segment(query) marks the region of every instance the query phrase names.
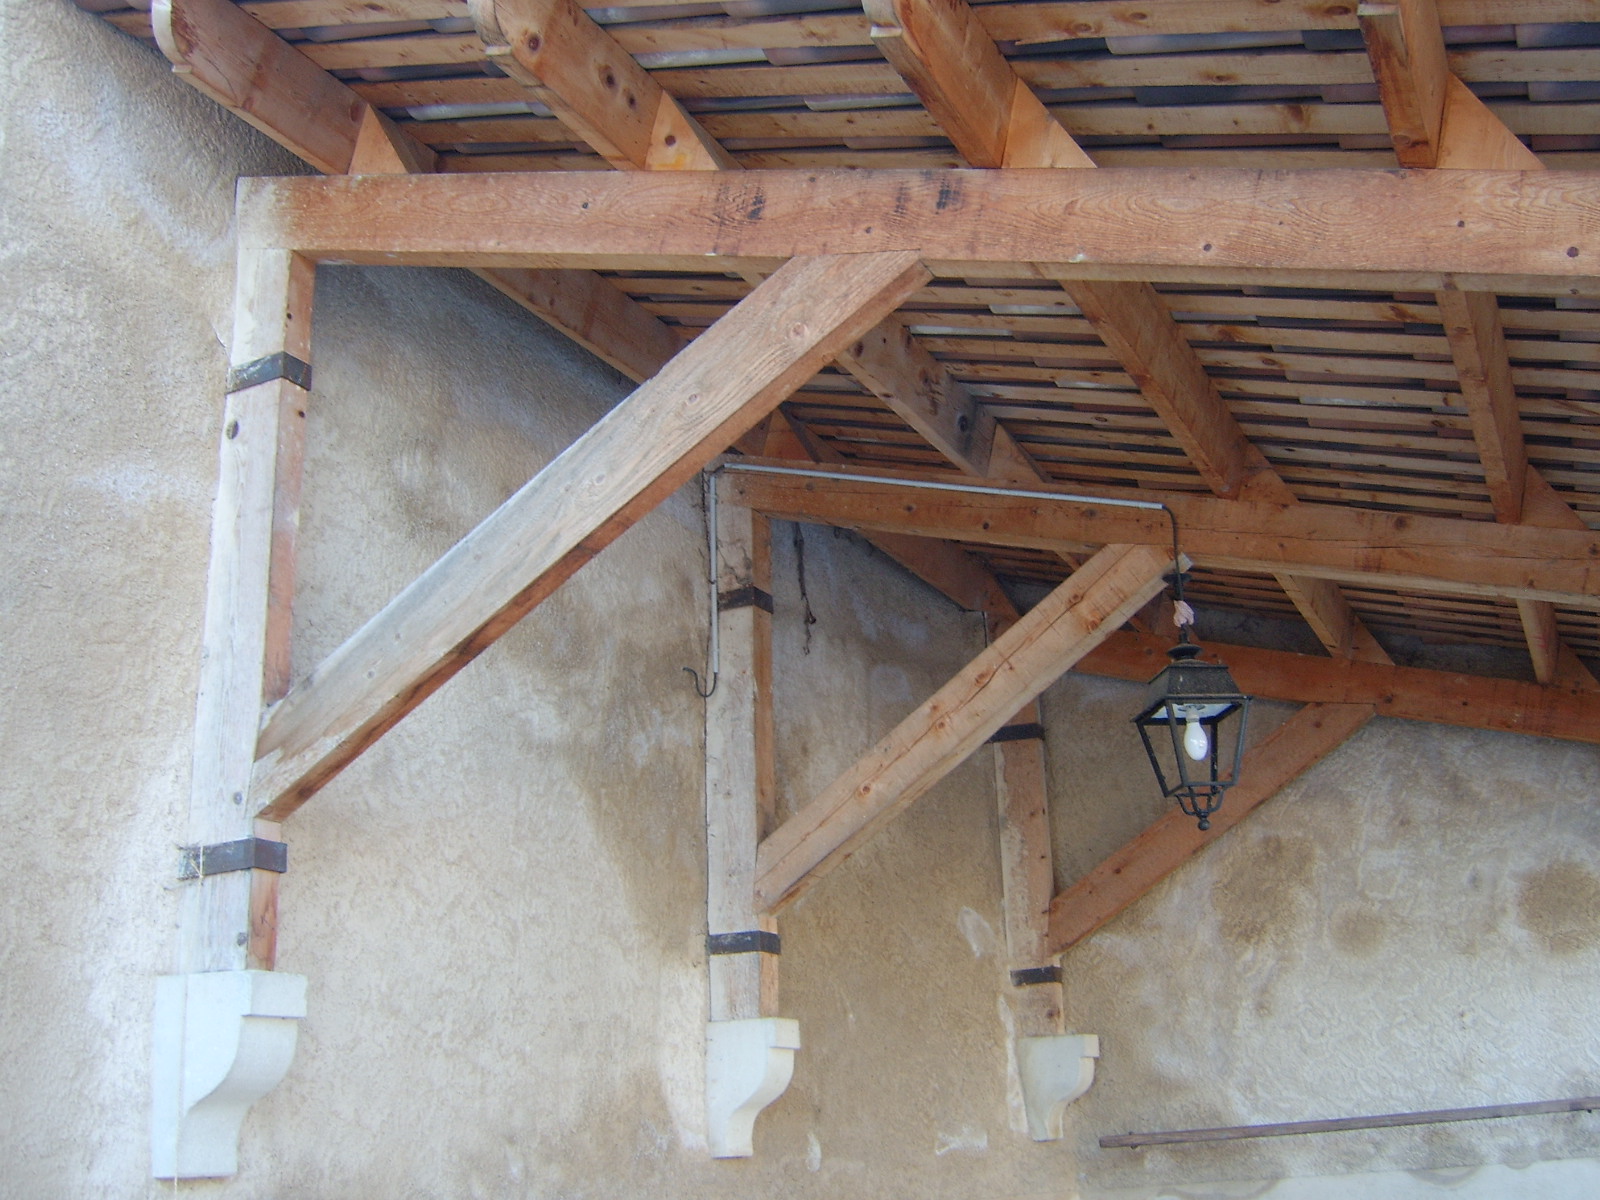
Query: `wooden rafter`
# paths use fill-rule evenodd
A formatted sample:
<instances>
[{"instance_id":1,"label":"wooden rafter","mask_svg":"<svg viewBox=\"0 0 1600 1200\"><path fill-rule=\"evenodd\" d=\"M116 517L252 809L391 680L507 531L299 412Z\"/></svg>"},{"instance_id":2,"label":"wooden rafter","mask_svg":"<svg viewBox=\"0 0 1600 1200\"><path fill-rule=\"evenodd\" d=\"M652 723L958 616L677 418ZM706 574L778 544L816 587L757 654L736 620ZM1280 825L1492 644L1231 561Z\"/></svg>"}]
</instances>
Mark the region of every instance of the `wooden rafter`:
<instances>
[{"instance_id":1,"label":"wooden rafter","mask_svg":"<svg viewBox=\"0 0 1600 1200\"><path fill-rule=\"evenodd\" d=\"M1360 7L1361 24L1397 156L1403 165L1423 168L1543 170L1543 163L1449 70L1436 0L1369 0ZM1512 525L1524 520L1523 497L1534 469L1528 462L1517 395L1497 300L1491 292L1444 289L1436 295L1496 520ZM1554 607L1547 602L1522 598L1517 604L1536 678L1546 684L1560 677L1595 688L1600 684L1561 643ZM1564 504L1556 515L1545 505L1537 522L1584 529L1584 522Z\"/></svg>"},{"instance_id":2,"label":"wooden rafter","mask_svg":"<svg viewBox=\"0 0 1600 1200\"><path fill-rule=\"evenodd\" d=\"M1148 547L1111 546L1100 552L1014 625L860 759L762 842L757 863L756 899L760 909L776 912L833 868L988 739L1002 725L1161 588L1163 573L1171 567L1170 555Z\"/></svg>"},{"instance_id":3,"label":"wooden rafter","mask_svg":"<svg viewBox=\"0 0 1600 1200\"><path fill-rule=\"evenodd\" d=\"M1023 262L1049 268L1053 277L1150 279L1205 284L1307 284L1325 287L1504 290L1539 296L1600 289L1600 172L1406 172L1338 169L1268 173L1226 168L1188 170L1179 195L1167 170L1104 167L1094 171L923 171L609 172L248 180L240 184L242 238L296 249L311 258L394 265L535 265L704 272L712 255L727 269L769 268L797 254L914 250L941 276L1008 280Z\"/></svg>"},{"instance_id":4,"label":"wooden rafter","mask_svg":"<svg viewBox=\"0 0 1600 1200\"><path fill-rule=\"evenodd\" d=\"M1591 610L1600 609L1600 532L1517 526L1317 504L1271 505L1175 493L1139 492L1137 498L1166 504L1176 516L1184 550L1199 566L1257 574L1292 573L1346 582L1457 595L1541 599ZM725 497L774 516L868 530L907 533L984 544L1073 551L1108 542L1171 546L1171 529L1164 514L1065 498L1053 501L972 491L956 492L920 487L917 481L873 482L841 467L837 479L824 480L735 472Z\"/></svg>"},{"instance_id":5,"label":"wooden rafter","mask_svg":"<svg viewBox=\"0 0 1600 1200\"><path fill-rule=\"evenodd\" d=\"M435 157L344 84L228 0L158 0L152 9L154 31L177 75L321 171L329 174L428 173L435 169ZM477 271L492 286L637 382L648 378L682 346L677 333L598 275L586 270L521 269Z\"/></svg>"},{"instance_id":6,"label":"wooden rafter","mask_svg":"<svg viewBox=\"0 0 1600 1200\"><path fill-rule=\"evenodd\" d=\"M839 351L928 280L927 272L913 253L798 259L786 265L536 476L291 690L263 723L252 797L274 818L284 817L644 514L681 485Z\"/></svg>"},{"instance_id":7,"label":"wooden rafter","mask_svg":"<svg viewBox=\"0 0 1600 1200\"><path fill-rule=\"evenodd\" d=\"M738 170L740 165L605 31L572 0L476 0L474 11L480 31L493 56L574 131L616 168L647 171ZM947 458L975 474L986 474L994 420L983 415L971 393L919 346L900 319L890 316L841 353L838 364L925 437Z\"/></svg>"},{"instance_id":8,"label":"wooden rafter","mask_svg":"<svg viewBox=\"0 0 1600 1200\"><path fill-rule=\"evenodd\" d=\"M1010 66L965 0L868 0L875 41L965 157L977 166L1080 169L1096 165ZM1154 289L1141 282L1063 280L1063 287L1166 425L1208 486L1217 494L1292 503L1297 498L1240 428L1199 357ZM1285 578L1280 582L1332 655L1388 659L1334 584Z\"/></svg>"}]
</instances>

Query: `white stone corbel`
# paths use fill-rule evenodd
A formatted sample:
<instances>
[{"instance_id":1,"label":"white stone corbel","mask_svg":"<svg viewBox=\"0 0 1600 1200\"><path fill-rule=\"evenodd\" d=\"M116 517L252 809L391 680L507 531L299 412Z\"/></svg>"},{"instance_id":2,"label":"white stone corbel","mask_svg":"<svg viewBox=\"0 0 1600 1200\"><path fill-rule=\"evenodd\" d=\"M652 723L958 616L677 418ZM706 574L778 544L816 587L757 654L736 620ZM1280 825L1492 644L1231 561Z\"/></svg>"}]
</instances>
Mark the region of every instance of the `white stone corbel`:
<instances>
[{"instance_id":1,"label":"white stone corbel","mask_svg":"<svg viewBox=\"0 0 1600 1200\"><path fill-rule=\"evenodd\" d=\"M299 1020L305 1016L306 977L273 971L241 970L172 975L158 978L153 1039L151 1148L154 1177L162 1179L226 1177L236 1173L239 1130L247 1110L283 1079L294 1057Z\"/></svg>"},{"instance_id":2,"label":"white stone corbel","mask_svg":"<svg viewBox=\"0 0 1600 1200\"><path fill-rule=\"evenodd\" d=\"M794 1053L801 1045L798 1022L790 1018L766 1017L708 1022L706 1044L706 1095L709 1148L714 1158L749 1157L753 1155L753 1127L758 1114L784 1093L793 1075Z\"/></svg>"},{"instance_id":3,"label":"white stone corbel","mask_svg":"<svg viewBox=\"0 0 1600 1200\"><path fill-rule=\"evenodd\" d=\"M1059 1140L1063 1135L1063 1120L1066 1107L1086 1092L1094 1081L1095 1063L1099 1055L1099 1038L1095 1035L1071 1035L1022 1036L1016 1039L1017 1063L1030 1135L1036 1141Z\"/></svg>"}]
</instances>

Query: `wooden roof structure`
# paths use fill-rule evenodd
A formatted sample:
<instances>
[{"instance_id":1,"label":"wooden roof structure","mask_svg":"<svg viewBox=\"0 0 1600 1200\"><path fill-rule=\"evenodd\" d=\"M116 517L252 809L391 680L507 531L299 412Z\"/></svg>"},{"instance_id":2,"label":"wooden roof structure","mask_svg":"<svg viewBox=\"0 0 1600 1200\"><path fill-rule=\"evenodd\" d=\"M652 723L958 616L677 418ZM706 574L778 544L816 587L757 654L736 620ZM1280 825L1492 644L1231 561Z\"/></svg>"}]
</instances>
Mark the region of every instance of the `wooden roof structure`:
<instances>
[{"instance_id":1,"label":"wooden roof structure","mask_svg":"<svg viewBox=\"0 0 1600 1200\"><path fill-rule=\"evenodd\" d=\"M1067 667L1144 680L1171 639L1147 609L1172 562L1172 518L1201 606L1305 621L1323 654L1225 647L1244 690L1306 706L1256 750L1217 827L1231 825L1378 713L1600 743L1600 238L1600 0L864 0L615 0L77 0L126 32L158 43L178 74L327 176L244 182L239 197L241 282L213 561L193 807L216 840L260 838L649 508L727 453L718 492L731 510L719 568L728 688L708 706L711 935L756 939L712 964L714 1020L774 1015L773 966L756 946L778 910L998 730L1010 955L1027 982L1203 843L1185 820L1163 820L1067 891L1053 896L1034 698ZM465 266L633 379L640 388L301 681L288 679L287 612L313 264L327 261ZM854 528L961 606L987 615L994 644L833 785L779 825L772 803L763 525L752 513ZM251 886L206 880L211 907L186 923L187 970L272 966L276 875L253 869ZM1525 649L1518 678L1468 676L1394 664L1386 639ZM1059 1030L1059 988L1041 991L1021 1031ZM1056 588L1022 613L1016 583Z\"/></svg>"}]
</instances>

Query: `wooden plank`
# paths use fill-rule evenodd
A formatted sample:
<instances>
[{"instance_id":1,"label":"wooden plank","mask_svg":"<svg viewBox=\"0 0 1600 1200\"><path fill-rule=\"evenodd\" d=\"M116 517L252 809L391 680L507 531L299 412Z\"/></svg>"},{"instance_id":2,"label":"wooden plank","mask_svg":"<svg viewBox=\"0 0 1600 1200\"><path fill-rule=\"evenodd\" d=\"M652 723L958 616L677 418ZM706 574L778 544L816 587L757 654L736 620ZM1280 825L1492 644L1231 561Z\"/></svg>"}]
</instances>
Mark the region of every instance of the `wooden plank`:
<instances>
[{"instance_id":1,"label":"wooden plank","mask_svg":"<svg viewBox=\"0 0 1600 1200\"><path fill-rule=\"evenodd\" d=\"M1375 663L1354 662L1209 642L1207 650L1226 661L1239 686L1251 696L1304 704L1372 704L1380 715L1459 727L1525 734L1600 745L1600 695L1580 687L1556 686ZM1165 665L1168 640L1118 632L1078 664L1079 671L1139 682L1152 678Z\"/></svg>"},{"instance_id":2,"label":"wooden plank","mask_svg":"<svg viewBox=\"0 0 1600 1200\"><path fill-rule=\"evenodd\" d=\"M286 688L307 393L285 378L229 393L222 413L219 480L214 510L186 842L205 846L257 836L277 839L276 826L254 820L254 810L245 801L263 707ZM277 874L253 869L204 878L185 888L180 926L180 971L271 969L275 960ZM244 250L238 258L231 362L236 368L282 351L309 363L314 266L290 252Z\"/></svg>"},{"instance_id":3,"label":"wooden plank","mask_svg":"<svg viewBox=\"0 0 1600 1200\"><path fill-rule=\"evenodd\" d=\"M1090 560L853 765L762 842L758 858L757 903L764 911L775 912L844 860L870 836L940 780L1028 702L1158 591L1171 559L1153 548L1108 547Z\"/></svg>"},{"instance_id":4,"label":"wooden plank","mask_svg":"<svg viewBox=\"0 0 1600 1200\"><path fill-rule=\"evenodd\" d=\"M1202 284L1314 279L1317 286L1437 290L1451 279L1458 288L1537 294L1600 291L1600 173L1329 170L1269 173L1223 169L1191 169L1179 193L1165 170L1102 168L1092 171L778 171L738 178L707 172L591 172L386 178L248 180L240 186L241 236L256 243L296 248L310 257L397 264L559 266L705 270L710 254L730 268L765 266L798 253L918 251L940 275L975 278L1015 277L1026 263L1048 265L1056 278L1148 278Z\"/></svg>"},{"instance_id":5,"label":"wooden plank","mask_svg":"<svg viewBox=\"0 0 1600 1200\"><path fill-rule=\"evenodd\" d=\"M320 170L331 173L407 173L431 171L436 165L430 152L410 139L360 96L225 0L165 0L155 13L163 48L174 64L175 73ZM680 343L673 330L589 271L483 270L478 273L493 286L636 381L648 378L675 353Z\"/></svg>"},{"instance_id":6,"label":"wooden plank","mask_svg":"<svg viewBox=\"0 0 1600 1200\"><path fill-rule=\"evenodd\" d=\"M945 457L963 469L980 477L988 474L995 433L995 420L983 410L970 390L956 380L908 330L904 321L897 318L883 322L840 355L840 365L903 419Z\"/></svg>"},{"instance_id":7,"label":"wooden plank","mask_svg":"<svg viewBox=\"0 0 1600 1200\"><path fill-rule=\"evenodd\" d=\"M716 170L737 165L611 35L596 24L574 0L485 0L473 10L490 57L616 167L624 169Z\"/></svg>"},{"instance_id":8,"label":"wooden plank","mask_svg":"<svg viewBox=\"0 0 1600 1200\"><path fill-rule=\"evenodd\" d=\"M1370 704L1311 704L1302 709L1246 754L1237 776L1239 782L1229 790L1220 809L1211 818L1211 831L1201 832L1193 818L1173 808L1057 896L1050 906L1048 947L1058 954L1093 934L1193 856L1213 842L1348 739L1376 714Z\"/></svg>"},{"instance_id":9,"label":"wooden plank","mask_svg":"<svg viewBox=\"0 0 1600 1200\"><path fill-rule=\"evenodd\" d=\"M1562 1100L1526 1102L1488 1106L1219 1128L1115 1135L1099 1138L1101 1148L1122 1148L1189 1143L1231 1141L1252 1138L1371 1129L1380 1129L1545 1114L1600 1111L1600 1097L1582 1097Z\"/></svg>"},{"instance_id":10,"label":"wooden plank","mask_svg":"<svg viewBox=\"0 0 1600 1200\"><path fill-rule=\"evenodd\" d=\"M1437 301L1455 364L1489 492L1498 519L1512 524L1519 521L1528 465L1517 396L1513 384L1504 333L1500 322L1496 297L1487 292L1438 291Z\"/></svg>"},{"instance_id":11,"label":"wooden plank","mask_svg":"<svg viewBox=\"0 0 1600 1200\"><path fill-rule=\"evenodd\" d=\"M1411 167L1432 167L1438 164L1447 84L1449 74L1439 13L1434 0L1361 0L1356 11L1378 86L1390 136L1401 165Z\"/></svg>"},{"instance_id":12,"label":"wooden plank","mask_svg":"<svg viewBox=\"0 0 1600 1200\"><path fill-rule=\"evenodd\" d=\"M759 604L744 602L711 614L719 628L719 665L706 705L707 922L710 935L756 931L776 932L776 920L757 911L753 899L758 843L774 823L776 796L773 751L771 613ZM778 955L764 953L708 954L711 1021L774 1016L778 1013ZM716 567L718 596L732 596L753 588L771 597L770 531L765 518L732 506L718 511Z\"/></svg>"},{"instance_id":13,"label":"wooden plank","mask_svg":"<svg viewBox=\"0 0 1600 1200\"><path fill-rule=\"evenodd\" d=\"M1440 150L1433 165L1445 169L1542 170L1545 164L1515 136L1507 121L1515 119L1524 132L1544 132L1531 126L1522 108L1492 110L1459 79L1452 75L1446 78ZM1592 115L1588 127L1593 128Z\"/></svg>"},{"instance_id":14,"label":"wooden plank","mask_svg":"<svg viewBox=\"0 0 1600 1200\"><path fill-rule=\"evenodd\" d=\"M1169 492L1139 491L1137 498L1166 504L1176 516L1183 548L1201 567L1248 573L1292 574L1455 595L1542 599L1589 610L1600 609L1600 535L1590 531L1536 528L1319 504L1262 504ZM1071 552L1084 544L1123 543L1170 547L1172 531L1164 514L1070 499L1044 501L1043 495L1068 491L1040 484L1037 497L1018 498L973 491L952 492L919 487L915 478L882 484L841 468L836 479L806 479L738 472L729 481L727 499L780 518L986 544Z\"/></svg>"},{"instance_id":15,"label":"wooden plank","mask_svg":"<svg viewBox=\"0 0 1600 1200\"><path fill-rule=\"evenodd\" d=\"M275 820L285 816L637 520L683 483L836 354L929 278L914 254L806 258L789 263L564 452L332 654L276 706L263 726L252 798Z\"/></svg>"},{"instance_id":16,"label":"wooden plank","mask_svg":"<svg viewBox=\"0 0 1600 1200\"><path fill-rule=\"evenodd\" d=\"M322 172L341 175L348 168L363 121L365 102L348 103L353 96L345 86L227 0L157 0L150 8L156 40L181 78L275 140L293 137L292 149Z\"/></svg>"}]
</instances>

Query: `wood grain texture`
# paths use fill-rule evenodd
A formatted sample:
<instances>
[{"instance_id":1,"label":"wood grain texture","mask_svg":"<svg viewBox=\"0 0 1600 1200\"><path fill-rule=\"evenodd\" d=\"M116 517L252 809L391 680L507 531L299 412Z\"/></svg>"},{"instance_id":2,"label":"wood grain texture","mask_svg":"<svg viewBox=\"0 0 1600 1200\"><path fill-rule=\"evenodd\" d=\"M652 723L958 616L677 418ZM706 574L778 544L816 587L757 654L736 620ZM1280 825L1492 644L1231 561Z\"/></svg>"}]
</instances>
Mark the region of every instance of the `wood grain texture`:
<instances>
[{"instance_id":1,"label":"wood grain texture","mask_svg":"<svg viewBox=\"0 0 1600 1200\"><path fill-rule=\"evenodd\" d=\"M794 255L914 250L940 275L1014 279L1023 263L1048 265L1056 277L1226 282L1316 278L1318 286L1460 288L1551 294L1600 284L1600 172L1412 172L1341 170L1269 172L1194 168L1176 189L1171 171L1103 167L1093 171L932 171L604 172L244 181L240 193L241 236L252 242L298 249L312 258L400 264L562 266L705 270L708 256L720 256L730 270L752 264L764 268Z\"/></svg>"},{"instance_id":2,"label":"wood grain texture","mask_svg":"<svg viewBox=\"0 0 1600 1200\"><path fill-rule=\"evenodd\" d=\"M1462 595L1542 599L1591 610L1600 609L1600 535L1588 530L1536 528L1318 504L1261 504L1174 493L1140 492L1138 499L1165 502L1177 516L1184 550L1201 566L1273 575L1286 571L1315 578ZM1110 541L1154 546L1171 545L1171 529L1161 513L1063 499L1056 501L935 490L851 479L847 469L835 480L800 479L742 473L730 481L727 497L773 516L863 529L1066 552Z\"/></svg>"},{"instance_id":3,"label":"wood grain texture","mask_svg":"<svg viewBox=\"0 0 1600 1200\"><path fill-rule=\"evenodd\" d=\"M276 834L258 829L247 795L263 707L287 687L299 498L308 393L286 380L274 380L229 394L221 416L218 489L214 506L186 843L203 845ZM201 879L185 887L180 932L181 971L271 969L275 958L277 876L255 869ZM288 251L245 251L238 256L232 362L236 367L282 350L309 362L314 266Z\"/></svg>"},{"instance_id":4,"label":"wood grain texture","mask_svg":"<svg viewBox=\"0 0 1600 1200\"><path fill-rule=\"evenodd\" d=\"M1361 0L1357 16L1372 66L1393 146L1402 167L1432 167L1438 164L1447 84L1449 74L1439 13L1434 0Z\"/></svg>"},{"instance_id":5,"label":"wood grain texture","mask_svg":"<svg viewBox=\"0 0 1600 1200\"><path fill-rule=\"evenodd\" d=\"M1013 626L853 765L763 841L758 857L757 904L769 913L792 901L947 774L1020 709L1159 590L1171 558L1154 549L1113 546L1102 551Z\"/></svg>"},{"instance_id":6,"label":"wood grain texture","mask_svg":"<svg viewBox=\"0 0 1600 1200\"><path fill-rule=\"evenodd\" d=\"M266 816L281 820L371 743L499 637L591 558L689 478L837 353L929 279L914 254L799 259L789 263L558 457L291 690L263 725L253 797Z\"/></svg>"},{"instance_id":7,"label":"wood grain texture","mask_svg":"<svg viewBox=\"0 0 1600 1200\"><path fill-rule=\"evenodd\" d=\"M1342 744L1376 714L1369 704L1311 704L1300 710L1244 756L1238 774L1239 782L1229 790L1221 807L1210 819L1211 830L1202 832L1193 818L1173 808L1055 898L1050 907L1048 947L1059 954L1098 930L1197 853L1213 843L1288 784Z\"/></svg>"},{"instance_id":8,"label":"wood grain texture","mask_svg":"<svg viewBox=\"0 0 1600 1200\"><path fill-rule=\"evenodd\" d=\"M773 822L776 791L773 746L772 677L772 613L750 604L713 613L720 634L720 663L706 708L707 929L710 934L764 930L776 932L776 921L757 912L753 897L758 844ZM778 956L761 953L708 956L711 1021L774 1016L778 1013ZM719 511L717 539L717 587L722 595L753 587L771 595L770 529L765 518L734 506Z\"/></svg>"}]
</instances>

